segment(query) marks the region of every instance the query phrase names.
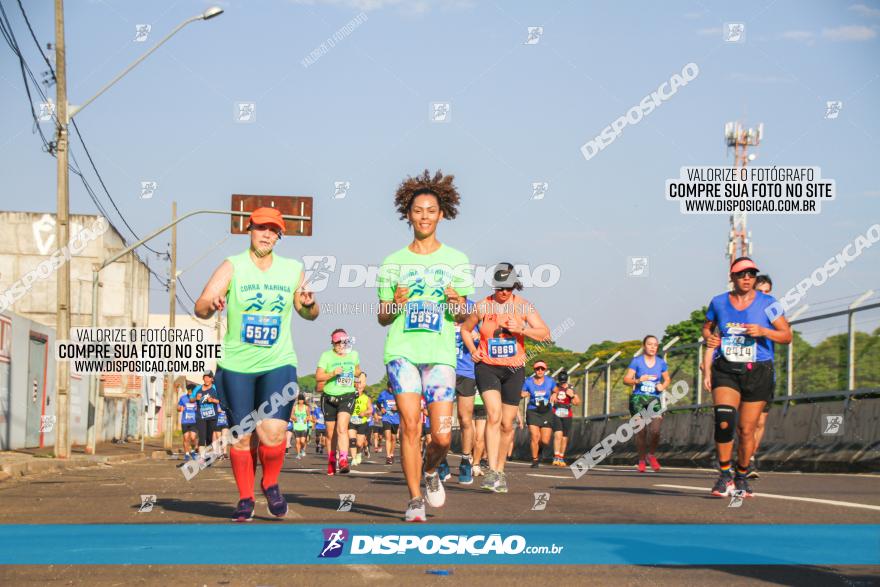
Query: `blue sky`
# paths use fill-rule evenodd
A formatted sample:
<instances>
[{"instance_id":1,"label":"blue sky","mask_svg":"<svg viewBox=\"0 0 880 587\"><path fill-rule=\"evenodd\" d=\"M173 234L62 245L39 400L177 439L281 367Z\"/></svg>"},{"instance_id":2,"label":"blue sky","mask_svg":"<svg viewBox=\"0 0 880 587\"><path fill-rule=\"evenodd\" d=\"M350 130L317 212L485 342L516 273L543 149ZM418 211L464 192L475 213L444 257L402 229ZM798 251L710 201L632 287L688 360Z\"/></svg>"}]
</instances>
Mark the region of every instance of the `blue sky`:
<instances>
[{"instance_id":1,"label":"blue sky","mask_svg":"<svg viewBox=\"0 0 880 587\"><path fill-rule=\"evenodd\" d=\"M575 324L558 343L577 350L604 339L634 339L682 319L725 287L727 216L686 216L663 197L664 182L683 166L732 164L721 137L724 121L764 122L767 131L754 165L817 166L838 184L838 197L815 216L749 216L756 260L784 292L880 219L880 186L875 171L880 139L880 2L665 3L368 1L220 2L226 13L212 21L192 23L76 118L112 195L134 229L142 235L168 219L172 199L181 211L228 206L231 193L310 195L315 198L315 236L283 239L278 252L287 256L335 255L340 263L374 264L409 241L409 232L393 211L392 196L400 180L427 167L454 174L463 198L459 218L440 227L440 238L484 265L502 261L560 266L561 278L555 287L525 291L552 328L571 318ZM174 26L213 2L138 2L106 1L66 2L69 103L81 103ZM7 47L0 54L0 170L4 209L50 211L55 208L55 163L35 135L16 61ZM180 277L194 296L223 258L246 247L245 237L229 236L227 218L200 217L185 222L178 233ZM311 371L333 328L344 325L355 336L371 381L380 375L383 332L372 315L293 323L302 372ZM699 76L590 161L578 149L689 62L699 64ZM869 288L880 290L880 249L877 245L803 301L817 308L837 308ZM52 1L24 2L40 42L52 41ZM32 69L43 70L15 3L3 1ZM361 24L307 68L300 61L362 11ZM323 302L373 302L375 290L329 288L318 296ZM96 212L81 185L71 179L71 208L78 213ZM746 23L745 43L724 43L721 30L724 22ZM648 256L649 277L627 277L627 257ZM256 102L256 123L234 121L235 102ZM450 102L450 123L429 122L430 102ZM154 279L151 311L167 312L167 295ZM141 180L159 182L153 199L139 199ZM824 119L827 100L843 101L838 119ZM545 27L538 44L525 45L528 26ZM335 180L352 183L345 199L332 199ZM532 200L533 181L549 182L545 198ZM136 24L151 24L146 43L134 42ZM145 254L163 275L168 266ZM863 328L880 326L875 315ZM152 244L164 250L167 237Z\"/></svg>"}]
</instances>

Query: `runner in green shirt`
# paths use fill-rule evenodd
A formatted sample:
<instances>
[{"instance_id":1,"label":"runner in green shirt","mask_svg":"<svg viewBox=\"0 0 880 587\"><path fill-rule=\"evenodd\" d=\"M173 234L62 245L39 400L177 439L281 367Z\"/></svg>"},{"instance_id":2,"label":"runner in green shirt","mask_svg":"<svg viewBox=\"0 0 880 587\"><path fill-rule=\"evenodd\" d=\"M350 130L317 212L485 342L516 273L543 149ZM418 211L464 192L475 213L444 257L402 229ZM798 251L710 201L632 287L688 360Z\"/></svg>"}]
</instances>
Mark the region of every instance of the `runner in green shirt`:
<instances>
[{"instance_id":1,"label":"runner in green shirt","mask_svg":"<svg viewBox=\"0 0 880 587\"><path fill-rule=\"evenodd\" d=\"M195 314L202 319L209 319L217 312L227 308L227 329L215 379L220 400L233 431L238 431L230 456L231 466L241 497L231 519L241 522L253 519L255 470L258 457L263 467L262 487L271 515L285 517L289 508L277 482L284 459L286 429L294 399L298 393L296 369L297 361L291 337L291 317L294 312L306 320L315 320L320 312L312 292L306 291L301 262L276 255L273 250L286 227L281 213L275 208L257 208L249 217L250 248L243 253L227 258L214 273L195 304ZM265 404L270 411L257 409Z\"/></svg>"},{"instance_id":2,"label":"runner in green shirt","mask_svg":"<svg viewBox=\"0 0 880 587\"><path fill-rule=\"evenodd\" d=\"M349 443L352 465L359 465L367 448L367 436L369 428L369 424L373 411L371 399L365 392L367 381L366 373L362 371L357 378L355 384L357 395L354 405L349 428Z\"/></svg>"},{"instance_id":3,"label":"runner in green shirt","mask_svg":"<svg viewBox=\"0 0 880 587\"><path fill-rule=\"evenodd\" d=\"M297 397L297 402L292 411L291 419L292 425L292 431L295 438L295 448L298 460L305 456L305 448L307 444L307 435L311 417L309 409L305 402L305 396L301 394Z\"/></svg>"},{"instance_id":4,"label":"runner in green shirt","mask_svg":"<svg viewBox=\"0 0 880 587\"><path fill-rule=\"evenodd\" d=\"M436 469L448 452L451 439L452 405L455 395L455 375L456 355L454 323L467 317L466 297L474 292L473 269L466 255L437 240L436 229L441 219L454 219L458 213L459 196L451 175L445 176L439 171L433 176L426 170L422 175L407 178L399 187L395 196L395 205L401 219L407 220L413 231L413 240L408 246L393 253L385 259L378 275L379 323L388 327L384 356L389 383L400 413L401 461L410 496L405 516L405 521L426 521L425 503L437 508L445 504L445 491ZM419 448L421 432L421 400L423 396L428 407L431 421L431 441L424 458L425 497L421 496L420 478L423 462Z\"/></svg>"},{"instance_id":5,"label":"runner in green shirt","mask_svg":"<svg viewBox=\"0 0 880 587\"><path fill-rule=\"evenodd\" d=\"M322 403L329 441L327 474L332 476L337 471L343 474L348 473L350 469L347 447L349 443L348 430L356 396L355 379L360 373L359 357L357 351L352 350L352 342L344 329L335 329L331 335L332 349L324 352L319 359L316 374L316 380L319 387L323 385Z\"/></svg>"}]
</instances>

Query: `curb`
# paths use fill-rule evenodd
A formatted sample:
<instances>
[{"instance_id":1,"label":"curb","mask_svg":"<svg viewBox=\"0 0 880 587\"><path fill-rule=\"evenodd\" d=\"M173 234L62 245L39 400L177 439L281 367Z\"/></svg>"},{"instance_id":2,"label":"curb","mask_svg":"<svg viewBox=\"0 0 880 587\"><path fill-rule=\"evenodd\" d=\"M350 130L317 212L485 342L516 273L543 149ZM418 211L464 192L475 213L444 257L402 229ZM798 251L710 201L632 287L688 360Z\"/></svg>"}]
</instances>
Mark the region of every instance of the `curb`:
<instances>
[{"instance_id":1,"label":"curb","mask_svg":"<svg viewBox=\"0 0 880 587\"><path fill-rule=\"evenodd\" d=\"M0 466L0 482L14 478L51 472L58 472L86 467L92 467L104 464L120 464L147 459L147 454L137 453L131 454L103 456L87 456L62 460L54 459L40 459L32 458Z\"/></svg>"}]
</instances>

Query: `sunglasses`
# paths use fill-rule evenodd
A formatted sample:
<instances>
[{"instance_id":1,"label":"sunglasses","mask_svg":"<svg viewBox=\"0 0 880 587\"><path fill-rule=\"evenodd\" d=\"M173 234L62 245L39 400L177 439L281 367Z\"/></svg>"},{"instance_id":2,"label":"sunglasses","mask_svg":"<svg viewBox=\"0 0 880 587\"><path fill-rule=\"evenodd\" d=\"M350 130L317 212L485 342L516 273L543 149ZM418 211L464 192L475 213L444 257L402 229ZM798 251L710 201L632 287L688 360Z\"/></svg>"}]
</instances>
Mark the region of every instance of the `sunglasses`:
<instances>
[{"instance_id":1,"label":"sunglasses","mask_svg":"<svg viewBox=\"0 0 880 587\"><path fill-rule=\"evenodd\" d=\"M341 344L346 345L350 343L350 340L348 339L345 339L337 341L331 343L334 345Z\"/></svg>"},{"instance_id":2,"label":"sunglasses","mask_svg":"<svg viewBox=\"0 0 880 587\"><path fill-rule=\"evenodd\" d=\"M747 276L754 278L757 276L757 271L752 269L747 269L749 270L745 270L733 273L733 278L741 279Z\"/></svg>"},{"instance_id":3,"label":"sunglasses","mask_svg":"<svg viewBox=\"0 0 880 587\"><path fill-rule=\"evenodd\" d=\"M499 292L503 291L508 292L512 292L514 288L510 287L504 287L502 288L494 288L494 291Z\"/></svg>"},{"instance_id":4,"label":"sunglasses","mask_svg":"<svg viewBox=\"0 0 880 587\"><path fill-rule=\"evenodd\" d=\"M545 371L548 370L544 367L535 367L534 370L537 371Z\"/></svg>"}]
</instances>

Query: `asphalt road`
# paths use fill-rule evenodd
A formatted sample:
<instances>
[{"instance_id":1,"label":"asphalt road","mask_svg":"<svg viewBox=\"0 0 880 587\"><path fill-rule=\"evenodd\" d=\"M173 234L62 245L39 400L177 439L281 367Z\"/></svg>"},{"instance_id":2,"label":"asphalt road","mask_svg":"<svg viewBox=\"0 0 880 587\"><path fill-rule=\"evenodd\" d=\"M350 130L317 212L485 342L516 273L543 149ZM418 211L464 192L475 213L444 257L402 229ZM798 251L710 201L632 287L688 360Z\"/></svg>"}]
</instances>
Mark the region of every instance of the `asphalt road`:
<instances>
[{"instance_id":1,"label":"asphalt road","mask_svg":"<svg viewBox=\"0 0 880 587\"><path fill-rule=\"evenodd\" d=\"M509 466L510 494L498 495L459 485L455 474L447 484L447 506L429 510L429 523L673 524L880 524L880 475L765 473L752 485L758 495L737 508L728 507L729 500L707 496L715 475L711 470L665 468L659 473L640 474L629 468L601 467L576 481L567 469L544 466L536 470L518 462ZM720 580L726 584L835 585L880 585L880 569L875 567L767 566L679 567L637 566L490 566L464 565L449 568L451 576L428 576L422 566L336 565L332 567L282 566L0 566L0 585L86 584L91 585L143 584L212 585L411 584L417 581L497 585L502 580L543 581L550 577L562 584L708 584ZM225 524L238 496L228 462L224 460L187 482L173 460L144 460L131 463L28 478L0 483L0 524L96 524L209 523ZM349 476L326 477L324 457L309 454L303 461L288 458L279 482L291 506L286 523L399 523L407 500L399 464L387 466L377 458L363 464ZM258 496L254 524L280 523L268 517L262 496ZM533 511L534 492L549 492L550 498L545 511ZM337 512L341 493L356 495L352 512ZM152 511L140 513L141 495L157 495ZM190 545L194 553L210 547L210 535L204 545ZM458 458L450 458L455 473Z\"/></svg>"}]
</instances>

